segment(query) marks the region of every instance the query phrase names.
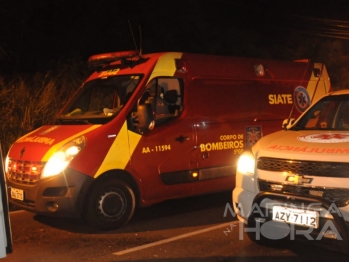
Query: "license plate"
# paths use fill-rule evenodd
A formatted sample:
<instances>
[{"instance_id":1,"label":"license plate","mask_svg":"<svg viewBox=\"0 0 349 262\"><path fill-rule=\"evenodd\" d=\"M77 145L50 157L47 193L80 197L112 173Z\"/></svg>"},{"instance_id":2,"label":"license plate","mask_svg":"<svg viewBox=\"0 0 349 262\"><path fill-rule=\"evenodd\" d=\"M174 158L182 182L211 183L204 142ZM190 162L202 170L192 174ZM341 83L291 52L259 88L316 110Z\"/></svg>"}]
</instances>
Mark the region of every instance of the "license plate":
<instances>
[{"instance_id":1,"label":"license plate","mask_svg":"<svg viewBox=\"0 0 349 262\"><path fill-rule=\"evenodd\" d=\"M20 189L18 189L11 187L11 196L14 200L15 199L23 201L24 199L24 191Z\"/></svg>"},{"instance_id":2,"label":"license plate","mask_svg":"<svg viewBox=\"0 0 349 262\"><path fill-rule=\"evenodd\" d=\"M309 210L305 210L293 208L289 208L280 206L273 206L273 220L276 221L283 221L289 224L293 224L310 227L311 228L318 228L319 224L319 216L318 212Z\"/></svg>"}]
</instances>

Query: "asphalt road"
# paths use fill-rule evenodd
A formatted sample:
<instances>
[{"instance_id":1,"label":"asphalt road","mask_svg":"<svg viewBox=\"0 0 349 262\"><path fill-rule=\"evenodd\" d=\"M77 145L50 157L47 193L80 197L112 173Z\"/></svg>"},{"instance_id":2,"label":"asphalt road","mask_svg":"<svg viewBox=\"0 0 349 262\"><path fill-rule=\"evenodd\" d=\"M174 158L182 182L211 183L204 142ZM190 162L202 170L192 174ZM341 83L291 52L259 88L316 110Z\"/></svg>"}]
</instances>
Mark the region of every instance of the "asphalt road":
<instances>
[{"instance_id":1,"label":"asphalt road","mask_svg":"<svg viewBox=\"0 0 349 262\"><path fill-rule=\"evenodd\" d=\"M16 211L10 213L13 242L13 252L1 261L30 262L50 261L55 262L82 261L99 261L103 262L120 261L163 262L176 261L267 261L348 261L348 257L343 254L331 251L315 245L294 243L271 247L260 246L249 240L239 222L229 212L224 216L226 206L230 204L231 192L222 193L179 200L172 200L147 208L138 210L132 220L122 228L113 231L103 232L97 232L85 226L82 221L66 219L51 218L40 216L24 211Z\"/></svg>"}]
</instances>

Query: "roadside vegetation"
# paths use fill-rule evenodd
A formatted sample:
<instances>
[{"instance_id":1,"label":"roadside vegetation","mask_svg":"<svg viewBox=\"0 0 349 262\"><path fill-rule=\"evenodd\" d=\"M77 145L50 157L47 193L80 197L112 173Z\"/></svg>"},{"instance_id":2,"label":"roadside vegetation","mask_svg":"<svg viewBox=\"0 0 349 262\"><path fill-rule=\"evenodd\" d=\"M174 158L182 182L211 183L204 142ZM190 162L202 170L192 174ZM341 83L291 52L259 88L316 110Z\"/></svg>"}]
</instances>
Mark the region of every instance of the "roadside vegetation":
<instances>
[{"instance_id":1,"label":"roadside vegetation","mask_svg":"<svg viewBox=\"0 0 349 262\"><path fill-rule=\"evenodd\" d=\"M0 110L1 114L0 123L0 139L3 156L6 155L11 144L21 136L39 127L44 124L51 124L59 111L63 105L79 87L87 76L89 71L85 62L79 62L76 61L68 63L59 63L53 70L46 72L39 72L32 74L27 74L15 73L5 76L0 76Z\"/></svg>"}]
</instances>

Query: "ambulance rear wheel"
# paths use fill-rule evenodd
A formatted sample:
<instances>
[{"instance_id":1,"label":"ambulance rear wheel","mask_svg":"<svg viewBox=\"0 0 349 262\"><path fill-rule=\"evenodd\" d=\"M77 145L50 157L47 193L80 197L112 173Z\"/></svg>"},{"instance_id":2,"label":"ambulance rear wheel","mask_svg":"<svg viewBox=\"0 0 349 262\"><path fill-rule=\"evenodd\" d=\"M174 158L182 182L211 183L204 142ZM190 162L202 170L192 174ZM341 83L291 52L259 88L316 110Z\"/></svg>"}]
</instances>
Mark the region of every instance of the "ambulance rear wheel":
<instances>
[{"instance_id":1,"label":"ambulance rear wheel","mask_svg":"<svg viewBox=\"0 0 349 262\"><path fill-rule=\"evenodd\" d=\"M134 192L125 182L115 179L109 180L102 181L95 185L92 189L85 205L84 214L84 218L88 225L101 230L109 230L118 228L127 223L131 218L134 212L136 203Z\"/></svg>"}]
</instances>

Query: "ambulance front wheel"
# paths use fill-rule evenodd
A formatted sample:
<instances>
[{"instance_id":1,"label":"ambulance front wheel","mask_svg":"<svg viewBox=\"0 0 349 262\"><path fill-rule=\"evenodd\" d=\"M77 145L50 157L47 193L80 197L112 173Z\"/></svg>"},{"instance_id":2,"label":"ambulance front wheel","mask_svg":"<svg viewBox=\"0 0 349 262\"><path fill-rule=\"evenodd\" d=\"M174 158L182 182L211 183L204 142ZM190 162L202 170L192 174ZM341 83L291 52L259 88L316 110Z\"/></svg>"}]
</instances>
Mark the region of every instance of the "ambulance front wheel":
<instances>
[{"instance_id":1,"label":"ambulance front wheel","mask_svg":"<svg viewBox=\"0 0 349 262\"><path fill-rule=\"evenodd\" d=\"M92 191L90 191L86 202L83 216L88 225L101 230L109 230L118 228L127 223L131 218L134 212L136 203L133 190L124 182L116 179L106 180L100 182L93 186Z\"/></svg>"}]
</instances>

